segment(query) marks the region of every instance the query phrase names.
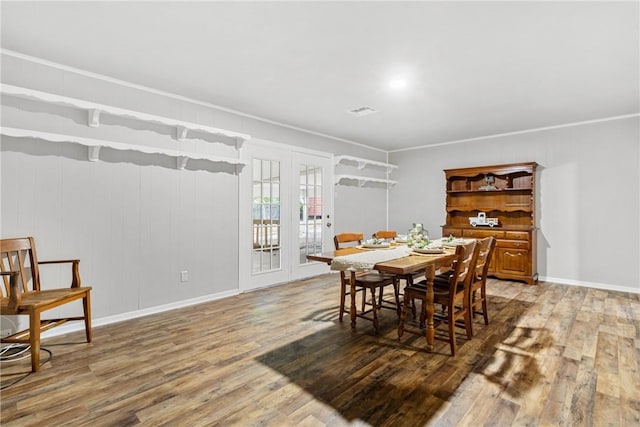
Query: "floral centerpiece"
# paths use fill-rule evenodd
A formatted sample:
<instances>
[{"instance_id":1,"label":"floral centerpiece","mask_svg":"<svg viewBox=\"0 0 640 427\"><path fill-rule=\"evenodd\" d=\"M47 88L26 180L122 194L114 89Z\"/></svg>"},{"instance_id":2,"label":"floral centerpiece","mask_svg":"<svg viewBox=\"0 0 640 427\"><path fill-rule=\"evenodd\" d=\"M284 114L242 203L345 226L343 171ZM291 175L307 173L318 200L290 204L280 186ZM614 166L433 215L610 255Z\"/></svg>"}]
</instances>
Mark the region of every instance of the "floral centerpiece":
<instances>
[{"instance_id":1,"label":"floral centerpiece","mask_svg":"<svg viewBox=\"0 0 640 427\"><path fill-rule=\"evenodd\" d=\"M429 245L430 241L428 236L428 232L423 228L422 224L414 223L412 227L408 232L407 245L412 248L423 248Z\"/></svg>"}]
</instances>

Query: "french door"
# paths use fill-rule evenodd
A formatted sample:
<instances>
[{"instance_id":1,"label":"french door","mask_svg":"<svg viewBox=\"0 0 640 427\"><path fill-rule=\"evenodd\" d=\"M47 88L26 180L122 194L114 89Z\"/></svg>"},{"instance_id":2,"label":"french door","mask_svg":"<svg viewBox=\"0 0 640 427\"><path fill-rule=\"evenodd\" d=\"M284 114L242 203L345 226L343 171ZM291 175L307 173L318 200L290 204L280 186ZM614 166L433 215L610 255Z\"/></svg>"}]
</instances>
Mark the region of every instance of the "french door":
<instances>
[{"instance_id":1,"label":"french door","mask_svg":"<svg viewBox=\"0 0 640 427\"><path fill-rule=\"evenodd\" d=\"M252 141L246 143L242 150L247 165L243 169L240 180L239 281L241 292L327 272L327 266L315 262L311 263L306 260L306 254L332 249L332 221L333 181L331 156L318 153L298 152L285 145Z\"/></svg>"},{"instance_id":2,"label":"french door","mask_svg":"<svg viewBox=\"0 0 640 427\"><path fill-rule=\"evenodd\" d=\"M306 259L306 255L312 253L325 252L333 249L333 179L331 158L299 152L292 152L292 169L293 179L295 181L293 190L295 202L292 207L292 234L293 238L292 257L292 271L291 280L321 274L327 271L327 266L316 262L311 262Z\"/></svg>"}]
</instances>

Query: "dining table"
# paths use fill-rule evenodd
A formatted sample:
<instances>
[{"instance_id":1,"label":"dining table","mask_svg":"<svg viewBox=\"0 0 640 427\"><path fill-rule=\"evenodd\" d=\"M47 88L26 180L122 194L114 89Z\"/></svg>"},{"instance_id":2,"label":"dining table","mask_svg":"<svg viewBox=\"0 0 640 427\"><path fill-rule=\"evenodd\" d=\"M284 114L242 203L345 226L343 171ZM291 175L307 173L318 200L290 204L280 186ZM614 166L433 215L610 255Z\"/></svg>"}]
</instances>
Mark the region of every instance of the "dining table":
<instances>
[{"instance_id":1,"label":"dining table","mask_svg":"<svg viewBox=\"0 0 640 427\"><path fill-rule=\"evenodd\" d=\"M427 350L432 352L434 348L435 335L434 318L434 291L433 287L435 274L438 268L451 264L455 259L455 247L444 247L442 253L422 254L408 250L399 258L386 260L375 263L371 268L380 272L405 277L409 277L418 272L424 271L426 282L426 328L425 332L427 343ZM358 268L349 268L348 261L351 255L356 255L368 250L360 246L353 246L326 252L307 255L307 260L323 262L330 265L335 264L339 260L341 265L340 269L350 273L350 289L351 295L355 295L355 284ZM350 314L351 326L355 328L356 316L356 305L355 298L350 298ZM398 333L399 339L403 333L403 329L399 326ZM407 312L403 308L401 322ZM375 251L383 251L387 249L375 249Z\"/></svg>"}]
</instances>

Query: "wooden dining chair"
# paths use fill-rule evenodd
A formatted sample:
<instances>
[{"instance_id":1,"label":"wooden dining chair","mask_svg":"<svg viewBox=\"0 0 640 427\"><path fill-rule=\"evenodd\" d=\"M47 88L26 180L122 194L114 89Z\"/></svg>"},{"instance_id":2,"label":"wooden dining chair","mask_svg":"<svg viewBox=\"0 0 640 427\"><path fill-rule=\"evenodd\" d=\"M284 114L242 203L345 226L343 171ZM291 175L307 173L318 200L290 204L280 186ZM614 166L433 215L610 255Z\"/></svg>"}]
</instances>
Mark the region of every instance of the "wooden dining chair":
<instances>
[{"instance_id":1,"label":"wooden dining chair","mask_svg":"<svg viewBox=\"0 0 640 427\"><path fill-rule=\"evenodd\" d=\"M376 231L373 235L374 238L383 239L394 239L398 236L396 231L386 230L378 230L380 231Z\"/></svg>"},{"instance_id":2,"label":"wooden dining chair","mask_svg":"<svg viewBox=\"0 0 640 427\"><path fill-rule=\"evenodd\" d=\"M362 293L362 302L360 311L356 311L356 317L362 318L373 322L374 329L378 334L379 330L378 310L382 308L394 309L399 317L401 304L400 304L398 281L396 275L383 274L376 271L368 271L356 274L355 286L356 295L358 292ZM342 321L345 313L350 314L350 309L345 304L347 294L351 299L357 296L350 294L350 283L351 277L350 272L340 271L340 280L341 284L340 299L339 320ZM337 250L350 245L362 243L363 237L363 233L343 233L334 236L334 243ZM394 292L395 303L391 304L381 298L376 302L376 290L380 291L380 298L384 292L384 288L389 285L393 286ZM366 302L367 290L371 291L371 303ZM372 307L367 310L367 306Z\"/></svg>"},{"instance_id":3,"label":"wooden dining chair","mask_svg":"<svg viewBox=\"0 0 640 427\"><path fill-rule=\"evenodd\" d=\"M351 246L361 245L364 238L363 233L342 233L334 235L334 245L336 250L346 247Z\"/></svg>"},{"instance_id":4,"label":"wooden dining chair","mask_svg":"<svg viewBox=\"0 0 640 427\"><path fill-rule=\"evenodd\" d=\"M30 345L32 373L40 370L40 337L41 333L69 321L84 320L87 343L92 341L90 302L90 295L91 287L82 287L79 272L79 259L45 261L38 261L33 237L0 240L0 270L3 280L2 293L0 301L0 315L23 315L29 317L29 328L0 339L2 343L21 343ZM39 265L71 263L71 284L69 288L59 289L42 289L39 270ZM41 319L42 313L48 310L76 300L82 300L84 315L80 317L66 317L50 319Z\"/></svg>"},{"instance_id":5,"label":"wooden dining chair","mask_svg":"<svg viewBox=\"0 0 640 427\"><path fill-rule=\"evenodd\" d=\"M468 340L472 338L471 321L471 314L469 303L470 284L473 277L473 267L477 254L475 241L456 246L456 258L450 271L445 279L437 276L434 280L434 304L442 305L445 309L444 315L434 314L435 327L446 324L448 328L448 338L436 334L435 338L441 340L449 342L452 357L456 352L456 339L455 328L458 322L462 319ZM416 334L425 335L426 331L424 327L426 316L426 306L427 290L426 281L421 281L404 287L404 310L410 310L410 301L414 299L422 301L420 320L421 330L408 328L401 322L399 328L399 333L405 331ZM406 319L406 311L402 317Z\"/></svg>"},{"instance_id":6,"label":"wooden dining chair","mask_svg":"<svg viewBox=\"0 0 640 427\"><path fill-rule=\"evenodd\" d=\"M405 280L406 285L411 285L414 281L418 281L424 278L424 272L416 272L411 274L401 275L397 275L398 279ZM390 230L378 230L373 235L374 238L383 239L395 239L397 236L397 232ZM411 300L412 306L412 311L415 316L415 302ZM402 297L402 293L399 295ZM380 299L383 297L380 295Z\"/></svg>"},{"instance_id":7,"label":"wooden dining chair","mask_svg":"<svg viewBox=\"0 0 640 427\"><path fill-rule=\"evenodd\" d=\"M474 268L474 274L470 286L470 307L472 318L477 314L483 315L485 325L489 324L487 307L486 284L490 262L497 240L493 237L488 237L477 241L477 250L478 253Z\"/></svg>"}]
</instances>

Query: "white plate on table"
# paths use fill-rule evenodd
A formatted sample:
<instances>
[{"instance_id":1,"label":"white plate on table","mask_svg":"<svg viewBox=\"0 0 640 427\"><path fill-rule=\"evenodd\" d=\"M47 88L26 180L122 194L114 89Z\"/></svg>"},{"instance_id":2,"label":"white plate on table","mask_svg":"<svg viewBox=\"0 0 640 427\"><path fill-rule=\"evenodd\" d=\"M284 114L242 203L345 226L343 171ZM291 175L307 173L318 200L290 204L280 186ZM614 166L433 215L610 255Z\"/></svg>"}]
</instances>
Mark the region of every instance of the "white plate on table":
<instances>
[{"instance_id":1,"label":"white plate on table","mask_svg":"<svg viewBox=\"0 0 640 427\"><path fill-rule=\"evenodd\" d=\"M440 254L444 253L444 249L440 247L441 248L412 248L413 251L420 254Z\"/></svg>"},{"instance_id":2,"label":"white plate on table","mask_svg":"<svg viewBox=\"0 0 640 427\"><path fill-rule=\"evenodd\" d=\"M366 244L366 243L362 245L361 244L362 248L369 249L389 249L391 245L389 244L391 243L372 244Z\"/></svg>"},{"instance_id":3,"label":"white plate on table","mask_svg":"<svg viewBox=\"0 0 640 427\"><path fill-rule=\"evenodd\" d=\"M467 239L460 238L456 238L448 242L448 239L442 239L441 244L446 247L455 247L462 244L466 244L471 242L471 240Z\"/></svg>"}]
</instances>

